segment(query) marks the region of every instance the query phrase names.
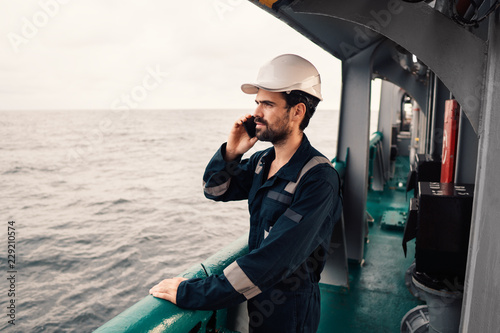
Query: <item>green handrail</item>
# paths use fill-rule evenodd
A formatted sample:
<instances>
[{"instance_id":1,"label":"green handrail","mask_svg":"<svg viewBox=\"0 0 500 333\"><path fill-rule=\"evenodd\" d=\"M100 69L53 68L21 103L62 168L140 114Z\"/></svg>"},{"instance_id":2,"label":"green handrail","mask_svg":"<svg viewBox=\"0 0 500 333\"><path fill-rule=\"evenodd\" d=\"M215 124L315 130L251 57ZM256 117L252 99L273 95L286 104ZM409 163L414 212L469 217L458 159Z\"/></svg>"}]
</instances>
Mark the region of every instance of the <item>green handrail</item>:
<instances>
[{"instance_id":1,"label":"green handrail","mask_svg":"<svg viewBox=\"0 0 500 333\"><path fill-rule=\"evenodd\" d=\"M149 295L109 321L95 331L99 333L145 332L158 333L163 332L176 333L199 332L207 323L213 315L213 311L194 311L182 309L167 301ZM194 265L181 275L187 278L202 277L206 277L205 268L208 274L221 274L226 267L238 258L248 253L248 234L245 234L215 254L210 257L201 264Z\"/></svg>"},{"instance_id":2,"label":"green handrail","mask_svg":"<svg viewBox=\"0 0 500 333\"><path fill-rule=\"evenodd\" d=\"M375 131L377 132L373 132L370 137L370 146L377 144L383 137L383 133L379 131Z\"/></svg>"}]
</instances>

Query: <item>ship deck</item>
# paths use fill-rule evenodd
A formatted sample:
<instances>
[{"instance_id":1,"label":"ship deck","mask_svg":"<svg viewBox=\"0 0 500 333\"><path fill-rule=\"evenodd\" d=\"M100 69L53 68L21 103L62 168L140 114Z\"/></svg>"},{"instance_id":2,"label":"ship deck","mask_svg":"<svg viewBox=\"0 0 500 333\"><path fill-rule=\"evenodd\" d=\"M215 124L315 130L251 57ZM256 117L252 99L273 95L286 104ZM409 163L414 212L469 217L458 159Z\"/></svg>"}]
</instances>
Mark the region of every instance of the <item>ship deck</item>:
<instances>
[{"instance_id":1,"label":"ship deck","mask_svg":"<svg viewBox=\"0 0 500 333\"><path fill-rule=\"evenodd\" d=\"M412 192L406 193L405 188L406 178L393 178L387 185L384 190L379 192L369 191L367 205L367 209L374 221L369 224L369 232L366 239L364 260L361 264L357 262L349 262L349 290L333 288L327 285L321 285L322 299L321 325L318 332L330 333L335 332L345 333L388 332L400 332L401 320L409 310L422 303L410 293L405 284L405 272L413 262L415 250L414 241L408 242L408 252L406 258L402 248L403 226L401 222L405 221L409 201L412 196ZM396 168L406 169L405 160L397 160Z\"/></svg>"}]
</instances>

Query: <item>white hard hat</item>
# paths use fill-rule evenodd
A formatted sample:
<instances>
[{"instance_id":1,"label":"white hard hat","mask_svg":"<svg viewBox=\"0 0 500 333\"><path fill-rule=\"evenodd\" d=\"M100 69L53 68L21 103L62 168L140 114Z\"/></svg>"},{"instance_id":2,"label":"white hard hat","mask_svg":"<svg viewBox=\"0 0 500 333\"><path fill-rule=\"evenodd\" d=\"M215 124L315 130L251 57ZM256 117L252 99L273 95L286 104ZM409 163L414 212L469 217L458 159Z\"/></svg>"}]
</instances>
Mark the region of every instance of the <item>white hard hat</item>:
<instances>
[{"instance_id":1,"label":"white hard hat","mask_svg":"<svg viewBox=\"0 0 500 333\"><path fill-rule=\"evenodd\" d=\"M273 59L261 67L258 74L257 79L255 83L246 83L241 86L242 91L248 94L256 94L260 88L272 92L290 92L293 90L299 90L305 92L322 100L321 91L321 83L320 76L316 68L307 60L299 56L292 54L284 54Z\"/></svg>"}]
</instances>

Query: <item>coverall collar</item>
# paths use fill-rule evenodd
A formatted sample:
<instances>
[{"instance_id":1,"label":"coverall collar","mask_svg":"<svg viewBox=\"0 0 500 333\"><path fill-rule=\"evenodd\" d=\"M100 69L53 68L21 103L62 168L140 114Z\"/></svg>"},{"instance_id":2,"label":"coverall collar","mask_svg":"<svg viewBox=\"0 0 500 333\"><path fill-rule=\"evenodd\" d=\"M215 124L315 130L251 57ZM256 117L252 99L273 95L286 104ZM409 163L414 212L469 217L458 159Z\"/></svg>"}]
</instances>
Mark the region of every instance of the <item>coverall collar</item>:
<instances>
[{"instance_id":1,"label":"coverall collar","mask_svg":"<svg viewBox=\"0 0 500 333\"><path fill-rule=\"evenodd\" d=\"M297 150L288 162L282 167L279 170L275 175L275 176L288 181L296 181L302 168L308 161L311 150L311 146L307 136L304 134L300 145ZM264 163L271 163L275 156L274 146L269 151L264 158Z\"/></svg>"}]
</instances>

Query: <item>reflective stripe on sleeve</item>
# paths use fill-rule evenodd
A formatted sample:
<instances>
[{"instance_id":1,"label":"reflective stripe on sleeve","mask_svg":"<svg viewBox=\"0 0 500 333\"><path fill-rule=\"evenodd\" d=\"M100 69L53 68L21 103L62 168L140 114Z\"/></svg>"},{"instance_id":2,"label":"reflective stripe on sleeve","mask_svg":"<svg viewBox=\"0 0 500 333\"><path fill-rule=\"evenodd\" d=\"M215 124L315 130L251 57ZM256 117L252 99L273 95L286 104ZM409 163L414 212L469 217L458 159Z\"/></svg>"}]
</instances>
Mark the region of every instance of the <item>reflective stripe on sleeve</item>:
<instances>
[{"instance_id":1,"label":"reflective stripe on sleeve","mask_svg":"<svg viewBox=\"0 0 500 333\"><path fill-rule=\"evenodd\" d=\"M254 297L261 293L261 291L248 277L245 273L240 267L236 261L225 268L223 272L226 278L232 286L238 293L243 294L246 299L249 299Z\"/></svg>"},{"instance_id":2,"label":"reflective stripe on sleeve","mask_svg":"<svg viewBox=\"0 0 500 333\"><path fill-rule=\"evenodd\" d=\"M298 223L302 220L303 216L299 214L292 210L293 209L288 208L284 213L284 216L289 218L291 220L297 223Z\"/></svg>"},{"instance_id":3,"label":"reflective stripe on sleeve","mask_svg":"<svg viewBox=\"0 0 500 333\"><path fill-rule=\"evenodd\" d=\"M203 182L204 190L204 192L210 195L215 196L220 196L224 194L228 189L231 181L231 179L228 179L226 182L220 185L212 187L206 187L206 182Z\"/></svg>"}]
</instances>

